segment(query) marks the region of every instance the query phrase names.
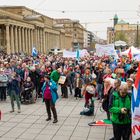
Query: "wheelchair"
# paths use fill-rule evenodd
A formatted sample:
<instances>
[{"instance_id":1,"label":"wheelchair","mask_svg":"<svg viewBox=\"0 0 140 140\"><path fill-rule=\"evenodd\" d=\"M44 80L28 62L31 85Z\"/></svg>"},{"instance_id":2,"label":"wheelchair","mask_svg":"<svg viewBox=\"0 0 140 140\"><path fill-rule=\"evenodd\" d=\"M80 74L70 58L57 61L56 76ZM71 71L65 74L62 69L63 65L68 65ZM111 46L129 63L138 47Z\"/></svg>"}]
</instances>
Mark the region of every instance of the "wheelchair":
<instances>
[{"instance_id":1,"label":"wheelchair","mask_svg":"<svg viewBox=\"0 0 140 140\"><path fill-rule=\"evenodd\" d=\"M35 89L25 88L24 88L20 95L20 99L22 104L31 104L36 103L37 98L37 94Z\"/></svg>"}]
</instances>

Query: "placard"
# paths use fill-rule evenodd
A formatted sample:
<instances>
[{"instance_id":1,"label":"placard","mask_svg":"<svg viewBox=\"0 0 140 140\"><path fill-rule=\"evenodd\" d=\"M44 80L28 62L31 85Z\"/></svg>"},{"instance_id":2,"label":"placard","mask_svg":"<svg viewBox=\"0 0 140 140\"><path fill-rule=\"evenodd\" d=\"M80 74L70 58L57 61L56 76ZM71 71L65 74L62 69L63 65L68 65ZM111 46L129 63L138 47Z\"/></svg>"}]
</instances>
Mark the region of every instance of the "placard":
<instances>
[{"instance_id":1,"label":"placard","mask_svg":"<svg viewBox=\"0 0 140 140\"><path fill-rule=\"evenodd\" d=\"M59 84L64 84L66 80L66 76L60 76L59 80L58 81Z\"/></svg>"}]
</instances>

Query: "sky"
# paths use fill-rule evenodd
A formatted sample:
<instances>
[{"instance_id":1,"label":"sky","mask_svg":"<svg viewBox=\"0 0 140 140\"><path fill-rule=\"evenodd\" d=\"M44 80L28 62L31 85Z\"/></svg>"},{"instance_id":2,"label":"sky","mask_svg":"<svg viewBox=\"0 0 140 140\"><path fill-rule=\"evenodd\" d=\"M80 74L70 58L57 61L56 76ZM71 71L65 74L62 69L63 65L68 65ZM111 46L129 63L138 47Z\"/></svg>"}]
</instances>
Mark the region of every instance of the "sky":
<instances>
[{"instance_id":1,"label":"sky","mask_svg":"<svg viewBox=\"0 0 140 140\"><path fill-rule=\"evenodd\" d=\"M27 6L27 7L44 14L52 18L68 18L74 20L79 20L82 25L89 30L93 32L98 36L101 38L106 39L107 37L107 27L112 26L113 26L113 22L112 20L115 14L117 14L120 20L123 19L128 22L133 24L138 22L138 20L140 24L140 7L139 9L140 4L140 0L0 0L0 5L3 6Z\"/></svg>"}]
</instances>

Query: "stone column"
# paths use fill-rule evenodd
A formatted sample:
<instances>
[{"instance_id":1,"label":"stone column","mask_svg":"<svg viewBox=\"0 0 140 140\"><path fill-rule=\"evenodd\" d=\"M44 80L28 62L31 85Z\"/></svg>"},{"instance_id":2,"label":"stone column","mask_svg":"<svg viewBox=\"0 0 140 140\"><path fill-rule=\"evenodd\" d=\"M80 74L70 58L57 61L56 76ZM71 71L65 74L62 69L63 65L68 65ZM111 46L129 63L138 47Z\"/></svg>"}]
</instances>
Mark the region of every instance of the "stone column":
<instances>
[{"instance_id":1,"label":"stone column","mask_svg":"<svg viewBox=\"0 0 140 140\"><path fill-rule=\"evenodd\" d=\"M47 31L47 52L49 52L49 46L50 48L49 41L49 33Z\"/></svg>"},{"instance_id":2,"label":"stone column","mask_svg":"<svg viewBox=\"0 0 140 140\"><path fill-rule=\"evenodd\" d=\"M46 35L45 37L45 31L43 29L43 53L47 54L46 53L46 44L44 43L46 43L45 39Z\"/></svg>"},{"instance_id":3,"label":"stone column","mask_svg":"<svg viewBox=\"0 0 140 140\"><path fill-rule=\"evenodd\" d=\"M22 27L22 50L25 54L25 36L24 27Z\"/></svg>"},{"instance_id":4,"label":"stone column","mask_svg":"<svg viewBox=\"0 0 140 140\"><path fill-rule=\"evenodd\" d=\"M23 51L22 50L21 45L21 27L19 27L18 30L19 43L18 46L19 44L19 52Z\"/></svg>"},{"instance_id":5,"label":"stone column","mask_svg":"<svg viewBox=\"0 0 140 140\"><path fill-rule=\"evenodd\" d=\"M36 32L36 48L39 52L38 41L38 27L35 32Z\"/></svg>"},{"instance_id":6,"label":"stone column","mask_svg":"<svg viewBox=\"0 0 140 140\"><path fill-rule=\"evenodd\" d=\"M9 29L9 25L7 23L6 28L6 46L7 54L10 54L11 53L10 44L10 38Z\"/></svg>"},{"instance_id":7,"label":"stone column","mask_svg":"<svg viewBox=\"0 0 140 140\"><path fill-rule=\"evenodd\" d=\"M39 33L39 29L38 27L37 34L37 49L40 53L40 37Z\"/></svg>"},{"instance_id":8,"label":"stone column","mask_svg":"<svg viewBox=\"0 0 140 140\"><path fill-rule=\"evenodd\" d=\"M30 32L31 36L31 52L32 54L33 42L34 42L33 39L33 30L32 28Z\"/></svg>"},{"instance_id":9,"label":"stone column","mask_svg":"<svg viewBox=\"0 0 140 140\"><path fill-rule=\"evenodd\" d=\"M38 49L38 45L37 44L38 39L37 36L38 38L37 26L34 31L34 37L33 35L34 39L34 44L33 44L36 48L37 49Z\"/></svg>"},{"instance_id":10,"label":"stone column","mask_svg":"<svg viewBox=\"0 0 140 140\"><path fill-rule=\"evenodd\" d=\"M29 45L28 50L28 54L31 54L31 29L28 29L28 47Z\"/></svg>"},{"instance_id":11,"label":"stone column","mask_svg":"<svg viewBox=\"0 0 140 140\"><path fill-rule=\"evenodd\" d=\"M25 51L27 54L28 50L28 41L27 32L27 28L25 28Z\"/></svg>"},{"instance_id":12,"label":"stone column","mask_svg":"<svg viewBox=\"0 0 140 140\"><path fill-rule=\"evenodd\" d=\"M14 53L15 49L14 51L14 32L12 24L10 28L11 30L11 36L10 34L11 38L11 53Z\"/></svg>"},{"instance_id":13,"label":"stone column","mask_svg":"<svg viewBox=\"0 0 140 140\"><path fill-rule=\"evenodd\" d=\"M48 33L46 33L46 47L47 53L49 49L48 38Z\"/></svg>"},{"instance_id":14,"label":"stone column","mask_svg":"<svg viewBox=\"0 0 140 140\"><path fill-rule=\"evenodd\" d=\"M15 52L18 52L18 41L17 30L17 26L15 26Z\"/></svg>"},{"instance_id":15,"label":"stone column","mask_svg":"<svg viewBox=\"0 0 140 140\"><path fill-rule=\"evenodd\" d=\"M42 27L40 30L40 50L42 54L43 50L42 43L43 42L42 39L43 35L42 34Z\"/></svg>"}]
</instances>

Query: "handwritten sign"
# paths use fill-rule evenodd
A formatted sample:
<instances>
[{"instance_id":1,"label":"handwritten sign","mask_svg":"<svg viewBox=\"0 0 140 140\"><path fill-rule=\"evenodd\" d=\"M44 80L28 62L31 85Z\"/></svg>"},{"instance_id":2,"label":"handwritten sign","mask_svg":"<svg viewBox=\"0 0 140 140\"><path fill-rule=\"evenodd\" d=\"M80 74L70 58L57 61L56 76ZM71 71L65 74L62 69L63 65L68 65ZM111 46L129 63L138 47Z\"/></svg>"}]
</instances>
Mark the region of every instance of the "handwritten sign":
<instances>
[{"instance_id":1,"label":"handwritten sign","mask_svg":"<svg viewBox=\"0 0 140 140\"><path fill-rule=\"evenodd\" d=\"M66 76L60 76L59 80L58 81L59 84L64 84L66 80Z\"/></svg>"}]
</instances>

